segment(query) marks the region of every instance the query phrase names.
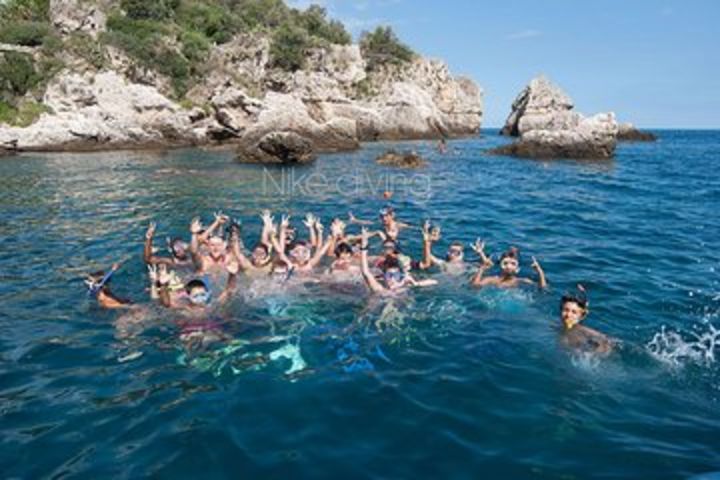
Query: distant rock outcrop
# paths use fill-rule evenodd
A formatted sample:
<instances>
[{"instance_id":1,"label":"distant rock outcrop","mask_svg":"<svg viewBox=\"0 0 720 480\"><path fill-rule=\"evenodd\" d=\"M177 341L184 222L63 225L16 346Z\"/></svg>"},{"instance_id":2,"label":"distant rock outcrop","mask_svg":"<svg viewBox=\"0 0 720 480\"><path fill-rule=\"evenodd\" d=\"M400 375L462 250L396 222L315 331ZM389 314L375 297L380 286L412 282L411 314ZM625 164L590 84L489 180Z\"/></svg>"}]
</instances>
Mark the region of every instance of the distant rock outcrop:
<instances>
[{"instance_id":1,"label":"distant rock outcrop","mask_svg":"<svg viewBox=\"0 0 720 480\"><path fill-rule=\"evenodd\" d=\"M247 137L239 144L237 160L243 163L286 164L302 164L312 162L315 158L312 142L308 139L294 132L288 131L277 131L268 133L258 138L254 137Z\"/></svg>"},{"instance_id":2,"label":"distant rock outcrop","mask_svg":"<svg viewBox=\"0 0 720 480\"><path fill-rule=\"evenodd\" d=\"M618 127L618 133L617 137L618 141L632 141L651 142L656 140L657 138L654 134L638 130L632 123L621 123Z\"/></svg>"},{"instance_id":3,"label":"distant rock outcrop","mask_svg":"<svg viewBox=\"0 0 720 480\"><path fill-rule=\"evenodd\" d=\"M608 158L613 155L617 140L618 126L613 113L598 114L588 118L573 110L574 106L570 97L559 88L542 76L533 79L525 89L521 92L513 103L511 112L500 133L521 138L514 143L492 150L491 153L544 158Z\"/></svg>"},{"instance_id":4,"label":"distant rock outcrop","mask_svg":"<svg viewBox=\"0 0 720 480\"><path fill-rule=\"evenodd\" d=\"M426 166L426 161L415 152L404 152L400 153L394 150L389 150L376 158L376 162L381 165L403 168L417 168Z\"/></svg>"}]
</instances>

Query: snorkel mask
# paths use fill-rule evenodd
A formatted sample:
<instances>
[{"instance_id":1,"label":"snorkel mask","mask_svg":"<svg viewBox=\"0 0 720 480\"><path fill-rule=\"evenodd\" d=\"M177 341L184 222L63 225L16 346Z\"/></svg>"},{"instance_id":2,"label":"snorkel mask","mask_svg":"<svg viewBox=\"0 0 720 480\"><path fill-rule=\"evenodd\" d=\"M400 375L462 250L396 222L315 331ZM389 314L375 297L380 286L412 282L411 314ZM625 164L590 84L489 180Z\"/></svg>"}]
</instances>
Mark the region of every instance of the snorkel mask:
<instances>
[{"instance_id":1,"label":"snorkel mask","mask_svg":"<svg viewBox=\"0 0 720 480\"><path fill-rule=\"evenodd\" d=\"M198 292L193 294L188 297L191 303L195 305L205 305L209 303L211 297L209 292L205 291L206 292Z\"/></svg>"},{"instance_id":2,"label":"snorkel mask","mask_svg":"<svg viewBox=\"0 0 720 480\"><path fill-rule=\"evenodd\" d=\"M398 270L391 270L393 271L388 271L384 273L384 279L388 285L398 284L402 282L404 275L402 271Z\"/></svg>"},{"instance_id":3,"label":"snorkel mask","mask_svg":"<svg viewBox=\"0 0 720 480\"><path fill-rule=\"evenodd\" d=\"M211 299L210 287L205 279L196 279L190 281L186 286L187 296L188 300L195 306L203 306L209 304ZM203 289L200 291L192 292L196 289Z\"/></svg>"}]
</instances>

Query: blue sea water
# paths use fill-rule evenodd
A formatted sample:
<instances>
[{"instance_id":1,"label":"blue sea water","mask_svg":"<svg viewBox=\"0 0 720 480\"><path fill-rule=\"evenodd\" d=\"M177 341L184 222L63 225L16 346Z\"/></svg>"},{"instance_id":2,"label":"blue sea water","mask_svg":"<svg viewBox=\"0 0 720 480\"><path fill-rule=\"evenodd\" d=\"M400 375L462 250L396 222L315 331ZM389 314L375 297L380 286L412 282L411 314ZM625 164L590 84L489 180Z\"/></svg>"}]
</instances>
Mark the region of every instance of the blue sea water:
<instances>
[{"instance_id":1,"label":"blue sea water","mask_svg":"<svg viewBox=\"0 0 720 480\"><path fill-rule=\"evenodd\" d=\"M620 144L615 160L602 162L535 161L485 155L483 150L507 141L486 130L480 137L449 141L450 153L440 156L432 143L368 144L357 152L325 155L311 166L285 169L236 164L230 152L194 150L73 154L27 154L0 160L0 470L3 478L440 478L682 478L720 471L720 131L658 131L658 142ZM388 189L400 219L417 225L426 217L443 227L437 255L454 239L468 243L481 236L495 254L514 244L521 248L523 274L531 275L530 256L535 255L548 273L548 292L473 290L465 278L436 274L441 283L393 304L370 298L361 285L289 282L281 286L245 279L229 305L217 312L232 340L197 353L184 350L174 316L149 302L141 256L144 231L149 221L158 222L157 246L167 236L186 236L190 218L200 214L207 223L218 209L242 220L245 244L252 245L259 231L259 211L290 212L302 236L301 216L310 210L326 221L352 210L358 217L375 218ZM587 286L592 304L587 324L616 338L620 345L609 358L584 357L565 350L558 342L558 298L580 281ZM112 280L113 290L141 304L139 313L102 311L86 296L81 276L119 260L125 263ZM388 147L414 149L430 160L426 169L411 171L376 166L373 158ZM420 254L419 231L404 231L400 247L417 258Z\"/></svg>"}]
</instances>

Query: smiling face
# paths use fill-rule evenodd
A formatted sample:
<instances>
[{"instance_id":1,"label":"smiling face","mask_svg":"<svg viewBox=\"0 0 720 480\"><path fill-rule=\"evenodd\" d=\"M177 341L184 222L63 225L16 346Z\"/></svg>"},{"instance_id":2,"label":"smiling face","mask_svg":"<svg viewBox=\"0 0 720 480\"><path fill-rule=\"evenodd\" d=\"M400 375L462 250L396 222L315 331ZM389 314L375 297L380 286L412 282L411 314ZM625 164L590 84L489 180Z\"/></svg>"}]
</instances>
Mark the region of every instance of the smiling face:
<instances>
[{"instance_id":1,"label":"smiling face","mask_svg":"<svg viewBox=\"0 0 720 480\"><path fill-rule=\"evenodd\" d=\"M291 259L300 263L306 263L310 258L311 253L309 248L302 244L297 244L289 251Z\"/></svg>"},{"instance_id":2,"label":"smiling face","mask_svg":"<svg viewBox=\"0 0 720 480\"><path fill-rule=\"evenodd\" d=\"M561 308L561 319L564 327L568 330L580 323L585 317L587 313L587 309L575 301L567 300L562 303Z\"/></svg>"},{"instance_id":3,"label":"smiling face","mask_svg":"<svg viewBox=\"0 0 720 480\"><path fill-rule=\"evenodd\" d=\"M181 240L177 240L172 243L171 248L172 253L174 257L180 260L185 260L187 257L187 244Z\"/></svg>"},{"instance_id":4,"label":"smiling face","mask_svg":"<svg viewBox=\"0 0 720 480\"><path fill-rule=\"evenodd\" d=\"M447 252L447 260L450 262L462 262L464 257L464 248L460 245L451 245Z\"/></svg>"},{"instance_id":5,"label":"smiling face","mask_svg":"<svg viewBox=\"0 0 720 480\"><path fill-rule=\"evenodd\" d=\"M267 261L268 257L268 253L266 248L262 246L257 246L253 251L251 255L251 261L255 266L259 266L264 265Z\"/></svg>"},{"instance_id":6,"label":"smiling face","mask_svg":"<svg viewBox=\"0 0 720 480\"><path fill-rule=\"evenodd\" d=\"M503 274L507 276L512 276L516 275L519 271L519 263L518 259L512 256L506 256L501 259L500 263L500 267Z\"/></svg>"},{"instance_id":7,"label":"smiling face","mask_svg":"<svg viewBox=\"0 0 720 480\"><path fill-rule=\"evenodd\" d=\"M390 268L385 271L384 276L385 282L388 289L392 290L396 290L402 286L404 277L402 271L398 268Z\"/></svg>"},{"instance_id":8,"label":"smiling face","mask_svg":"<svg viewBox=\"0 0 720 480\"><path fill-rule=\"evenodd\" d=\"M208 241L209 252L211 256L215 259L220 258L225 252L227 247L226 243L222 238L218 237L213 237Z\"/></svg>"},{"instance_id":9,"label":"smiling face","mask_svg":"<svg viewBox=\"0 0 720 480\"><path fill-rule=\"evenodd\" d=\"M196 306L203 306L208 304L210 298L209 293L205 287L200 285L190 287L188 294L189 301Z\"/></svg>"}]
</instances>

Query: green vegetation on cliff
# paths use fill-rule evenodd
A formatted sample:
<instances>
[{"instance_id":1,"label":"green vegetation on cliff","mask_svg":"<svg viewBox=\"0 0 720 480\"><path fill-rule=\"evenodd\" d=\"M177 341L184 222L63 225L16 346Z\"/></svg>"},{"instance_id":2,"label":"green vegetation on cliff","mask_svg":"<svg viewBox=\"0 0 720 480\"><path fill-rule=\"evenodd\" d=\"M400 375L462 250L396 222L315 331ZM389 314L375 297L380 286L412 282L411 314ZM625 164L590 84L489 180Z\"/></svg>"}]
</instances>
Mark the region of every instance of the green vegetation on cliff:
<instances>
[{"instance_id":1,"label":"green vegetation on cliff","mask_svg":"<svg viewBox=\"0 0 720 480\"><path fill-rule=\"evenodd\" d=\"M92 68L99 69L109 66L108 45L120 49L142 70L154 71L169 78L176 97L180 99L193 84L207 74L208 55L213 46L229 42L236 34L258 32L268 35L270 42L270 61L272 67L288 71L304 69L310 48L349 43L353 40L341 22L328 18L326 10L318 5L312 5L304 10L289 7L283 0L116 0L107 14L106 30L95 39L87 33L77 32L62 35L51 25L49 0L0 0L0 43L32 48L32 52L0 51L0 98L2 113L0 117L6 121L11 112L20 112L20 106L28 104L27 94L42 91L48 80L63 67L69 58L82 59ZM374 32L362 34L360 45L371 70L382 64L397 64L411 60L415 54L400 42L389 27L378 27Z\"/></svg>"}]
</instances>

